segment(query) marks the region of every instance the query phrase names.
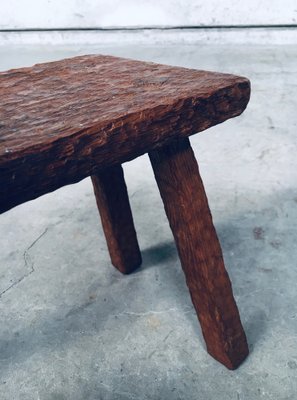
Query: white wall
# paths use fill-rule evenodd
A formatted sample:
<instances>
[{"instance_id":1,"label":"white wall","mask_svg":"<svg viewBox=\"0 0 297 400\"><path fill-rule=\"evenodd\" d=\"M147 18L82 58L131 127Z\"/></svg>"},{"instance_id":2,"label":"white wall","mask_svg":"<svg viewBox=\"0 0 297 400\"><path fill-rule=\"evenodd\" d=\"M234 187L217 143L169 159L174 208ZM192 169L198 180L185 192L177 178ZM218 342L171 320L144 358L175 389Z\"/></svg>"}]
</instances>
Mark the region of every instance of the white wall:
<instances>
[{"instance_id":1,"label":"white wall","mask_svg":"<svg viewBox=\"0 0 297 400\"><path fill-rule=\"evenodd\" d=\"M297 0L173 0L0 0L0 29L28 29L81 28L137 27L172 26L256 25L297 24Z\"/></svg>"}]
</instances>

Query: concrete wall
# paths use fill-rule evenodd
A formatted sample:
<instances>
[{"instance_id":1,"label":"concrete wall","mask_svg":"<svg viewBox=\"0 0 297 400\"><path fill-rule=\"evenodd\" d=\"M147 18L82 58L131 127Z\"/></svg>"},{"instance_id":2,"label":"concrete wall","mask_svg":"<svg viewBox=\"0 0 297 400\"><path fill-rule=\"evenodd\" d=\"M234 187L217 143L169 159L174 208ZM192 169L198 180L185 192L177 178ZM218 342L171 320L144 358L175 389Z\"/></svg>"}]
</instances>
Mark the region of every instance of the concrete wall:
<instances>
[{"instance_id":1,"label":"concrete wall","mask_svg":"<svg viewBox=\"0 0 297 400\"><path fill-rule=\"evenodd\" d=\"M123 0L8 0L0 0L0 29L48 29L71 28L101 28L124 27L147 27L198 26L220 26L237 25L241 26L256 25L297 25L297 0L207 0Z\"/></svg>"}]
</instances>

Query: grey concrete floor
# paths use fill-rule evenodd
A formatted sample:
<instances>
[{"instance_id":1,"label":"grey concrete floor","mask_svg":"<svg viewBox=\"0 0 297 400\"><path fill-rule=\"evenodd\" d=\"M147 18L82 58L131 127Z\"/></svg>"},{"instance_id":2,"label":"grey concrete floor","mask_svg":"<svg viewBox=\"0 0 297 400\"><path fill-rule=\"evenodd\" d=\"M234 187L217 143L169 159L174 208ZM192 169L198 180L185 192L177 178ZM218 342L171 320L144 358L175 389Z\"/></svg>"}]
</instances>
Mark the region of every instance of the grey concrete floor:
<instances>
[{"instance_id":1,"label":"grey concrete floor","mask_svg":"<svg viewBox=\"0 0 297 400\"><path fill-rule=\"evenodd\" d=\"M89 178L25 204L0 216L1 253L0 258L0 400L129 399L218 399L225 400L272 399L285 400L297 398L297 270L296 266L297 252L297 143L296 132L297 46L189 46L185 44L173 46L117 46L111 47L54 47L0 48L0 69L5 69L85 53L104 53L204 69L243 74L252 80L252 98L244 115L194 136L191 140L199 164L243 323L252 353L239 369L231 372L211 358L206 351L158 192L147 157L143 156L124 166L136 226L144 263L139 272L124 277L111 266Z\"/></svg>"}]
</instances>

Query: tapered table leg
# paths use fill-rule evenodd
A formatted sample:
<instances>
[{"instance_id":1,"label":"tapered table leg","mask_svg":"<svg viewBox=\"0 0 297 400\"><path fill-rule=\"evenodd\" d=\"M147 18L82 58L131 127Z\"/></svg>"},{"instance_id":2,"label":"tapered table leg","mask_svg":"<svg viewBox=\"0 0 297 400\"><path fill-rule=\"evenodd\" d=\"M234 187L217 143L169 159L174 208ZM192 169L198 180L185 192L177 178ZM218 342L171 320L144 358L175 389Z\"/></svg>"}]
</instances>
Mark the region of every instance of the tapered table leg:
<instances>
[{"instance_id":1,"label":"tapered table leg","mask_svg":"<svg viewBox=\"0 0 297 400\"><path fill-rule=\"evenodd\" d=\"M141 256L134 226L129 200L123 172L121 165L117 165L97 172L96 174L91 177L98 207L111 259L113 265L124 274L128 274L141 265Z\"/></svg>"},{"instance_id":2,"label":"tapered table leg","mask_svg":"<svg viewBox=\"0 0 297 400\"><path fill-rule=\"evenodd\" d=\"M173 233L193 303L199 319L208 352L216 359L230 369L236 369L248 354L248 347L245 334L242 327L237 307L233 296L231 284L225 268L221 249L213 223L202 181L199 174L198 166L188 139L182 139L162 148L152 151L149 155L168 219Z\"/></svg>"}]
</instances>

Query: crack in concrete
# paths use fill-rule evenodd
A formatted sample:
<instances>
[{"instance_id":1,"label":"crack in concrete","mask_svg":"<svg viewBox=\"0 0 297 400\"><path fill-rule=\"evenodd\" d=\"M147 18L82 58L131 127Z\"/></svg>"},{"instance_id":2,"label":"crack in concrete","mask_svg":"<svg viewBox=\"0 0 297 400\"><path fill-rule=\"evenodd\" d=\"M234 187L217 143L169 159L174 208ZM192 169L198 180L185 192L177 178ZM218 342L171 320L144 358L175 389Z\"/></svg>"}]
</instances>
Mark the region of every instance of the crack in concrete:
<instances>
[{"instance_id":1,"label":"crack in concrete","mask_svg":"<svg viewBox=\"0 0 297 400\"><path fill-rule=\"evenodd\" d=\"M130 311L124 311L121 313L112 315L112 317L113 317L117 318L122 316L125 315L140 317L152 315L157 315L172 312L181 312L184 314L192 313L194 309L190 308L185 308L187 309L183 310L176 308L170 308L165 310L155 311L153 310L141 313L134 312Z\"/></svg>"},{"instance_id":2,"label":"crack in concrete","mask_svg":"<svg viewBox=\"0 0 297 400\"><path fill-rule=\"evenodd\" d=\"M24 252L23 254L24 262L25 262L24 266L27 270L28 266L30 268L28 272L26 273L21 277L10 285L10 286L0 293L0 298L6 293L21 282L35 271L34 266L34 264L31 259L29 252L30 248L31 250L35 244L47 233L48 229L47 227L30 245Z\"/></svg>"}]
</instances>

